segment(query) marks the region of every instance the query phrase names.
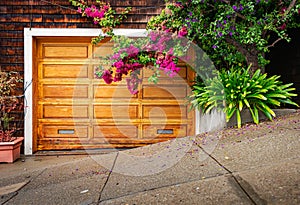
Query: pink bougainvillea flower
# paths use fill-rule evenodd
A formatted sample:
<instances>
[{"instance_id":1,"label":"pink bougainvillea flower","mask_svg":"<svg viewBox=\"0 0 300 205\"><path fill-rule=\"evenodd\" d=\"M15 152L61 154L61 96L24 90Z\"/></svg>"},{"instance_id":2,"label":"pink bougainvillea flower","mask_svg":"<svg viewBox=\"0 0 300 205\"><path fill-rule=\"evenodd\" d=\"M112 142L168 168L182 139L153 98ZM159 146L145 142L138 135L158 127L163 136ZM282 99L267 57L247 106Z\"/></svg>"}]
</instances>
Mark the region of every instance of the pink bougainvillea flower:
<instances>
[{"instance_id":1,"label":"pink bougainvillea flower","mask_svg":"<svg viewBox=\"0 0 300 205\"><path fill-rule=\"evenodd\" d=\"M111 71L107 70L104 70L102 77L102 79L106 82L104 83L111 84L113 80L112 76Z\"/></svg>"},{"instance_id":2,"label":"pink bougainvillea flower","mask_svg":"<svg viewBox=\"0 0 300 205\"><path fill-rule=\"evenodd\" d=\"M159 33L157 32L152 32L154 31L150 32L149 36L150 34L150 40L152 41L156 41L159 36Z\"/></svg>"},{"instance_id":3,"label":"pink bougainvillea flower","mask_svg":"<svg viewBox=\"0 0 300 205\"><path fill-rule=\"evenodd\" d=\"M184 25L179 31L178 33L178 37L183 37L187 35L188 33L187 29Z\"/></svg>"},{"instance_id":4,"label":"pink bougainvillea flower","mask_svg":"<svg viewBox=\"0 0 300 205\"><path fill-rule=\"evenodd\" d=\"M124 62L121 60L120 60L116 62L112 65L118 69L120 69L124 67Z\"/></svg>"},{"instance_id":5,"label":"pink bougainvillea flower","mask_svg":"<svg viewBox=\"0 0 300 205\"><path fill-rule=\"evenodd\" d=\"M92 5L91 8L93 11L97 10L97 7L94 5Z\"/></svg>"},{"instance_id":6,"label":"pink bougainvillea flower","mask_svg":"<svg viewBox=\"0 0 300 205\"><path fill-rule=\"evenodd\" d=\"M138 69L143 68L143 65L139 63L135 62L131 65L133 66L133 70L132 68L133 71Z\"/></svg>"},{"instance_id":7,"label":"pink bougainvillea flower","mask_svg":"<svg viewBox=\"0 0 300 205\"><path fill-rule=\"evenodd\" d=\"M103 8L104 11L108 11L110 7L109 5L104 5Z\"/></svg>"},{"instance_id":8,"label":"pink bougainvillea flower","mask_svg":"<svg viewBox=\"0 0 300 205\"><path fill-rule=\"evenodd\" d=\"M86 17L91 17L92 13L92 9L88 7L89 8L85 8L84 13L88 16Z\"/></svg>"},{"instance_id":9,"label":"pink bougainvillea flower","mask_svg":"<svg viewBox=\"0 0 300 205\"><path fill-rule=\"evenodd\" d=\"M283 14L286 12L287 8L286 7L282 7L280 13Z\"/></svg>"},{"instance_id":10,"label":"pink bougainvillea flower","mask_svg":"<svg viewBox=\"0 0 300 205\"><path fill-rule=\"evenodd\" d=\"M120 58L120 53L116 53L109 58L112 60L119 60Z\"/></svg>"},{"instance_id":11,"label":"pink bougainvillea flower","mask_svg":"<svg viewBox=\"0 0 300 205\"><path fill-rule=\"evenodd\" d=\"M138 55L139 51L139 49L133 45L131 44L127 50L128 57L134 57Z\"/></svg>"},{"instance_id":12,"label":"pink bougainvillea flower","mask_svg":"<svg viewBox=\"0 0 300 205\"><path fill-rule=\"evenodd\" d=\"M97 17L99 18L103 18L105 14L105 11L103 10L100 12L98 12Z\"/></svg>"},{"instance_id":13,"label":"pink bougainvillea flower","mask_svg":"<svg viewBox=\"0 0 300 205\"><path fill-rule=\"evenodd\" d=\"M159 52L163 52L164 51L166 47L165 44L158 42L157 45L157 49Z\"/></svg>"},{"instance_id":14,"label":"pink bougainvillea flower","mask_svg":"<svg viewBox=\"0 0 300 205\"><path fill-rule=\"evenodd\" d=\"M286 27L286 23L285 23L281 25L280 28L282 30L284 30Z\"/></svg>"},{"instance_id":15,"label":"pink bougainvillea flower","mask_svg":"<svg viewBox=\"0 0 300 205\"><path fill-rule=\"evenodd\" d=\"M134 95L138 93L138 86L142 81L143 80L139 79L137 74L135 73L133 73L129 76L131 77L126 79L127 85L127 87L130 92L130 93Z\"/></svg>"}]
</instances>

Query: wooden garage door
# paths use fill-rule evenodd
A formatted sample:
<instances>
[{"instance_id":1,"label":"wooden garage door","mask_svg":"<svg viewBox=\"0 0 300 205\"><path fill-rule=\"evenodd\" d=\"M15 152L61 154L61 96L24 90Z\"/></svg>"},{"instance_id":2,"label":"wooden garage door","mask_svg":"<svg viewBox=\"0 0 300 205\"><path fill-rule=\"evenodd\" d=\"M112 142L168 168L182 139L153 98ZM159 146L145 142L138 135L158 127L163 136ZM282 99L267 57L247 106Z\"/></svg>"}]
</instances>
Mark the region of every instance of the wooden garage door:
<instances>
[{"instance_id":1,"label":"wooden garage door","mask_svg":"<svg viewBox=\"0 0 300 205\"><path fill-rule=\"evenodd\" d=\"M177 137L181 137L194 134L194 112L189 112L186 103L186 97L189 91L187 83L192 79L193 73L183 65L179 76L171 79L166 76L161 76L159 84L155 85L146 80L151 74L147 69L142 73L144 80L139 93L132 96L127 89L125 81L117 84L106 85L103 81L95 78L94 74L96 66L102 63L98 57L111 53L111 45L107 39L96 46L90 44L90 38L51 38L36 38L36 66L37 90L35 98L37 106L36 117L36 141L38 150L78 149L119 147L134 147L162 141Z\"/></svg>"}]
</instances>

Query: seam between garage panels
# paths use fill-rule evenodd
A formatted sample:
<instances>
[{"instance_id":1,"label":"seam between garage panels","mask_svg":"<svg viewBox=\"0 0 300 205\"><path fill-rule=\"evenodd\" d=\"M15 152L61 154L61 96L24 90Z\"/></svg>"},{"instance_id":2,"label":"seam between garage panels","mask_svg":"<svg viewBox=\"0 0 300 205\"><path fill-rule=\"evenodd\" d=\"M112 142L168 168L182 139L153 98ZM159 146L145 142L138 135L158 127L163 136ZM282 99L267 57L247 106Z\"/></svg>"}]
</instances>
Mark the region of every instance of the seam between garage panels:
<instances>
[{"instance_id":1,"label":"seam between garage panels","mask_svg":"<svg viewBox=\"0 0 300 205\"><path fill-rule=\"evenodd\" d=\"M100 191L99 197L98 199L99 204L101 201L102 194L106 186L107 185L112 173L114 168L116 164L117 159L119 155L119 152L117 152L117 153L111 168L109 171L108 175L105 182Z\"/></svg>"}]
</instances>

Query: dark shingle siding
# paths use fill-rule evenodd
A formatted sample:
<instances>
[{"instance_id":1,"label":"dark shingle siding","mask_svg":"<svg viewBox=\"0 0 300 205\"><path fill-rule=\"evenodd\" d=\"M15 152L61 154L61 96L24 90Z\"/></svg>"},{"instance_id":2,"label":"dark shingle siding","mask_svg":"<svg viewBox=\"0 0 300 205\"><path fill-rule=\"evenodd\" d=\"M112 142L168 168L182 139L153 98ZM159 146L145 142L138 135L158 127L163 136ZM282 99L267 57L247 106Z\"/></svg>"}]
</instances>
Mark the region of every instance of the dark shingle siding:
<instances>
[{"instance_id":1,"label":"dark shingle siding","mask_svg":"<svg viewBox=\"0 0 300 205\"><path fill-rule=\"evenodd\" d=\"M6 70L8 63L19 63L23 64L23 31L25 27L40 28L98 28L98 26L93 24L90 19L83 17L76 12L76 8L70 4L68 0L1 0L0 3L0 42L1 56L0 67L2 70ZM159 14L164 5L164 0L128 0L124 1L117 0L106 1L120 13L125 7L130 6L132 7L132 11L125 20L119 27L122 28L145 28L148 20L154 15ZM89 3L96 2L92 0L88 0ZM65 7L63 8L59 7L58 5Z\"/></svg>"}]
</instances>

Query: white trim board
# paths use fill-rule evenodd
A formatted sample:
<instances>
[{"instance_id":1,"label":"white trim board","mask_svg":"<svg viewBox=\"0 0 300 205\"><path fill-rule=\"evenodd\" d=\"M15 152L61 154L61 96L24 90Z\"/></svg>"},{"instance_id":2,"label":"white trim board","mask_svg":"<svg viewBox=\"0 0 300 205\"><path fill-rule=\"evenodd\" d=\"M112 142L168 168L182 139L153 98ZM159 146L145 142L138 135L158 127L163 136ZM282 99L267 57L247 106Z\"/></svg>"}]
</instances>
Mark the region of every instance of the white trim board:
<instances>
[{"instance_id":1,"label":"white trim board","mask_svg":"<svg viewBox=\"0 0 300 205\"><path fill-rule=\"evenodd\" d=\"M32 63L33 55L32 57L33 49L33 37L52 37L81 36L94 37L99 35L103 35L102 29L90 29L86 28L66 29L41 28L24 28L24 87L27 88L25 94L27 108L25 117L24 122L24 147L25 145L24 154L27 155L32 155L33 153L33 109L33 90L31 82L32 82L32 70L33 66ZM147 35L146 30L144 29L114 29L114 33L117 35L123 35L133 37L143 37ZM198 125L199 119L198 111L196 111L195 116L196 133L199 133Z\"/></svg>"}]
</instances>

